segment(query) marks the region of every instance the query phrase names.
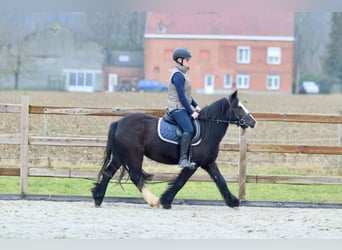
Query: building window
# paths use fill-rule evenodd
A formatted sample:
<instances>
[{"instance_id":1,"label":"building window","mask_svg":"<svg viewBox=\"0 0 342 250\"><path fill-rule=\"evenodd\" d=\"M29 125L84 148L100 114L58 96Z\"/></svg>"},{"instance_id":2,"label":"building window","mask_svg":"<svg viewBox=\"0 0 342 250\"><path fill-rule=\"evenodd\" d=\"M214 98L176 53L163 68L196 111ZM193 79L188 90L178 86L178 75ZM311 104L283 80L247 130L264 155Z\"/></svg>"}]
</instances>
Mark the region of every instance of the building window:
<instances>
[{"instance_id":1,"label":"building window","mask_svg":"<svg viewBox=\"0 0 342 250\"><path fill-rule=\"evenodd\" d=\"M270 64L276 64L276 65L281 63L281 48L277 47L268 47L267 52L267 63Z\"/></svg>"},{"instance_id":2,"label":"building window","mask_svg":"<svg viewBox=\"0 0 342 250\"><path fill-rule=\"evenodd\" d=\"M209 51L207 50L201 50L200 53L200 59L205 60L209 60Z\"/></svg>"},{"instance_id":3,"label":"building window","mask_svg":"<svg viewBox=\"0 0 342 250\"><path fill-rule=\"evenodd\" d=\"M237 76L237 88L244 89L248 89L249 87L249 74L247 73L238 73Z\"/></svg>"},{"instance_id":4,"label":"building window","mask_svg":"<svg viewBox=\"0 0 342 250\"><path fill-rule=\"evenodd\" d=\"M92 86L93 84L93 74L89 73L86 73L85 85L88 86Z\"/></svg>"},{"instance_id":5,"label":"building window","mask_svg":"<svg viewBox=\"0 0 342 250\"><path fill-rule=\"evenodd\" d=\"M205 77L205 88L204 90L206 94L210 94L214 93L215 87L215 79L214 75L210 74L206 74Z\"/></svg>"},{"instance_id":6,"label":"building window","mask_svg":"<svg viewBox=\"0 0 342 250\"><path fill-rule=\"evenodd\" d=\"M74 72L69 72L69 78L68 76L69 80L69 86L76 86L76 73Z\"/></svg>"},{"instance_id":7,"label":"building window","mask_svg":"<svg viewBox=\"0 0 342 250\"><path fill-rule=\"evenodd\" d=\"M168 60L172 59L173 55L173 50L169 49L165 49L164 52L164 59Z\"/></svg>"},{"instance_id":8,"label":"building window","mask_svg":"<svg viewBox=\"0 0 342 250\"><path fill-rule=\"evenodd\" d=\"M153 71L155 73L160 73L160 67L158 66L154 66Z\"/></svg>"},{"instance_id":9,"label":"building window","mask_svg":"<svg viewBox=\"0 0 342 250\"><path fill-rule=\"evenodd\" d=\"M165 33L166 32L166 28L163 22L161 20L158 24L157 29L157 33Z\"/></svg>"},{"instance_id":10,"label":"building window","mask_svg":"<svg viewBox=\"0 0 342 250\"><path fill-rule=\"evenodd\" d=\"M77 77L77 85L79 86L83 86L85 85L84 78L85 80L84 73L82 72L78 72Z\"/></svg>"},{"instance_id":11,"label":"building window","mask_svg":"<svg viewBox=\"0 0 342 250\"><path fill-rule=\"evenodd\" d=\"M267 89L270 90L278 90L280 87L280 78L279 74L268 74L267 77Z\"/></svg>"},{"instance_id":12,"label":"building window","mask_svg":"<svg viewBox=\"0 0 342 250\"><path fill-rule=\"evenodd\" d=\"M121 55L118 57L118 61L121 62L129 62L130 60L130 56L128 55Z\"/></svg>"},{"instance_id":13,"label":"building window","mask_svg":"<svg viewBox=\"0 0 342 250\"><path fill-rule=\"evenodd\" d=\"M224 77L224 88L232 88L232 79L231 74L225 74Z\"/></svg>"},{"instance_id":14,"label":"building window","mask_svg":"<svg viewBox=\"0 0 342 250\"><path fill-rule=\"evenodd\" d=\"M72 91L92 91L94 90L95 82L95 74L99 72L98 71L86 70L80 70L74 69L76 70L70 69L71 70L67 69L68 70L63 70L64 75L65 73L65 78L66 82L65 85L67 90Z\"/></svg>"},{"instance_id":15,"label":"building window","mask_svg":"<svg viewBox=\"0 0 342 250\"><path fill-rule=\"evenodd\" d=\"M237 49L237 63L242 64L249 64L250 62L250 47L244 46L239 46Z\"/></svg>"}]
</instances>

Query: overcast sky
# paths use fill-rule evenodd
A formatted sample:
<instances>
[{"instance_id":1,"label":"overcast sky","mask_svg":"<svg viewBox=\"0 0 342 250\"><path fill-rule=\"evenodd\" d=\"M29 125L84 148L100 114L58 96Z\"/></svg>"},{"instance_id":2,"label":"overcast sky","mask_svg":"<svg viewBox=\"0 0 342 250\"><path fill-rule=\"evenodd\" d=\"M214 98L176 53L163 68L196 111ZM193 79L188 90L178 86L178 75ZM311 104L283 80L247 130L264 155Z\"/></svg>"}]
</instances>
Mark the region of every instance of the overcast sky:
<instances>
[{"instance_id":1,"label":"overcast sky","mask_svg":"<svg viewBox=\"0 0 342 250\"><path fill-rule=\"evenodd\" d=\"M267 12L277 9L295 11L342 11L342 5L340 4L340 0L327 0L323 1L319 0L241 0L172 0L127 0L123 1L113 0L61 0L57 1L35 0L1 0L1 10L4 11L91 11L141 11L179 11L183 12L196 11L222 11L235 9L246 10L246 6L249 6L248 9L253 9L259 11L265 10Z\"/></svg>"}]
</instances>

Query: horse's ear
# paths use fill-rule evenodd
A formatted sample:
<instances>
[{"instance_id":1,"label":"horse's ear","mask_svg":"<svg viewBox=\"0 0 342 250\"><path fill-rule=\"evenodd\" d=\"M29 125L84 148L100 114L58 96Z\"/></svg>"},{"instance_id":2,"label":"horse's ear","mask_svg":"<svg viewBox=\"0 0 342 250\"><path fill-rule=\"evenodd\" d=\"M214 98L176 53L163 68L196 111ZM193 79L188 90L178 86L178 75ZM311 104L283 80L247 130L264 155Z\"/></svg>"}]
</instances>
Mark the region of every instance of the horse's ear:
<instances>
[{"instance_id":1,"label":"horse's ear","mask_svg":"<svg viewBox=\"0 0 342 250\"><path fill-rule=\"evenodd\" d=\"M239 91L235 90L232 94L229 95L228 99L231 104L236 104L234 103L238 100L237 96L237 92Z\"/></svg>"}]
</instances>

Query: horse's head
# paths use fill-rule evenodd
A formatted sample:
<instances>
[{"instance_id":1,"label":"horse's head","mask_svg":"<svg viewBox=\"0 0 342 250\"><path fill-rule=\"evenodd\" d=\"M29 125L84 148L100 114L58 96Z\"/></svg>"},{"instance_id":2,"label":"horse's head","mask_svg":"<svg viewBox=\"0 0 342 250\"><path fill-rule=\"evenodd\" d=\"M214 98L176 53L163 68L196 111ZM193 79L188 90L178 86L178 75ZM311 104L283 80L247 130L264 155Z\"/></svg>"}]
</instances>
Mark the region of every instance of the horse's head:
<instances>
[{"instance_id":1,"label":"horse's head","mask_svg":"<svg viewBox=\"0 0 342 250\"><path fill-rule=\"evenodd\" d=\"M256 124L256 120L254 118L245 107L239 100L237 94L237 90L236 90L227 98L230 105L229 110L231 123L233 123L242 128L245 129L249 127L254 128Z\"/></svg>"}]
</instances>

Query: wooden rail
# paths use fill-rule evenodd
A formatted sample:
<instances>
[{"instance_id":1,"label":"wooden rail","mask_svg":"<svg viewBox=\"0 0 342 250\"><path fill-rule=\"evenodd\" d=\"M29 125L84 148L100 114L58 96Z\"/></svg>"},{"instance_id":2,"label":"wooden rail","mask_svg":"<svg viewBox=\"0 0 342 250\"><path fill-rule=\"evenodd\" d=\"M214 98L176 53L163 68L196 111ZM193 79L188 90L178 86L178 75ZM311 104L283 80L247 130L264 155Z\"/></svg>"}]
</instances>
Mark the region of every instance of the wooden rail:
<instances>
[{"instance_id":1,"label":"wooden rail","mask_svg":"<svg viewBox=\"0 0 342 250\"><path fill-rule=\"evenodd\" d=\"M73 107L41 106L35 106L29 105L29 114L42 114L65 115L82 115L105 116L124 116L132 113L139 112L154 115L160 117L164 114L164 110L160 109L145 109L123 108L110 108L78 107ZM342 115L330 115L304 114L282 113L253 113L253 115L256 119L260 121L279 122L292 122L315 123L342 124ZM21 113L21 104L0 104L0 113Z\"/></svg>"},{"instance_id":2,"label":"wooden rail","mask_svg":"<svg viewBox=\"0 0 342 250\"><path fill-rule=\"evenodd\" d=\"M314 154L337 155L342 155L342 146L323 146L301 145L273 144L254 144L247 144L246 152L280 153L303 154ZM53 146L76 147L102 147L106 146L107 138L102 136L103 137L57 137L49 136L51 137L41 136L29 136L28 141L28 145L39 146ZM17 145L21 145L21 135L0 135L0 144ZM220 151L231 151L240 152L239 144L237 144L222 142L219 147Z\"/></svg>"},{"instance_id":3,"label":"wooden rail","mask_svg":"<svg viewBox=\"0 0 342 250\"><path fill-rule=\"evenodd\" d=\"M255 175L246 175L245 183L262 183L285 184L325 184L338 185L342 183L342 177L338 176L334 177L334 176L325 177L327 176L305 176L281 175L283 176L275 175ZM78 170L64 169L51 169L35 167L30 167L28 173L29 177L55 177L66 178L97 179L97 172L93 171ZM175 173L155 173L153 176L153 180L169 182L175 179L176 175ZM20 176L20 168L0 168L0 175L5 176ZM190 179L190 181L199 182L207 182L212 181L207 174L194 174ZM231 182L239 182L239 175L233 175L223 174L226 181ZM127 173L123 178L125 179L128 178ZM119 178L117 175L112 178L117 179Z\"/></svg>"},{"instance_id":4,"label":"wooden rail","mask_svg":"<svg viewBox=\"0 0 342 250\"><path fill-rule=\"evenodd\" d=\"M77 107L39 106L30 106L28 96L23 96L20 104L0 104L0 113L21 113L21 129L20 134L0 135L0 144L15 145L21 145L21 164L20 168L0 168L0 176L20 176L21 190L22 195L27 193L27 180L28 176L38 176L72 178L96 178L97 173L93 171L72 170L64 169L49 169L30 167L28 165L28 149L30 145L41 146L93 147L105 147L107 138L105 137L65 137L29 136L29 114L61 115L116 116L124 116L136 112L140 112L160 117L164 114L164 110L158 109L109 108ZM265 144L248 144L246 131L241 130L239 144L223 143L220 144L220 151L232 151L239 152L239 172L237 176L227 175L223 175L227 181L238 182L239 186L239 198L244 200L245 194L245 183L276 183L299 184L342 184L342 177L294 176L246 175L247 161L247 152L264 153L318 154L333 155L342 155L342 146L328 146ZM258 121L273 122L323 123L328 124L342 124L342 115L327 115L272 113L253 113L253 115ZM174 174L155 174L153 179L163 181L169 181L175 177ZM194 181L211 181L208 175L196 174L189 180Z\"/></svg>"}]
</instances>

